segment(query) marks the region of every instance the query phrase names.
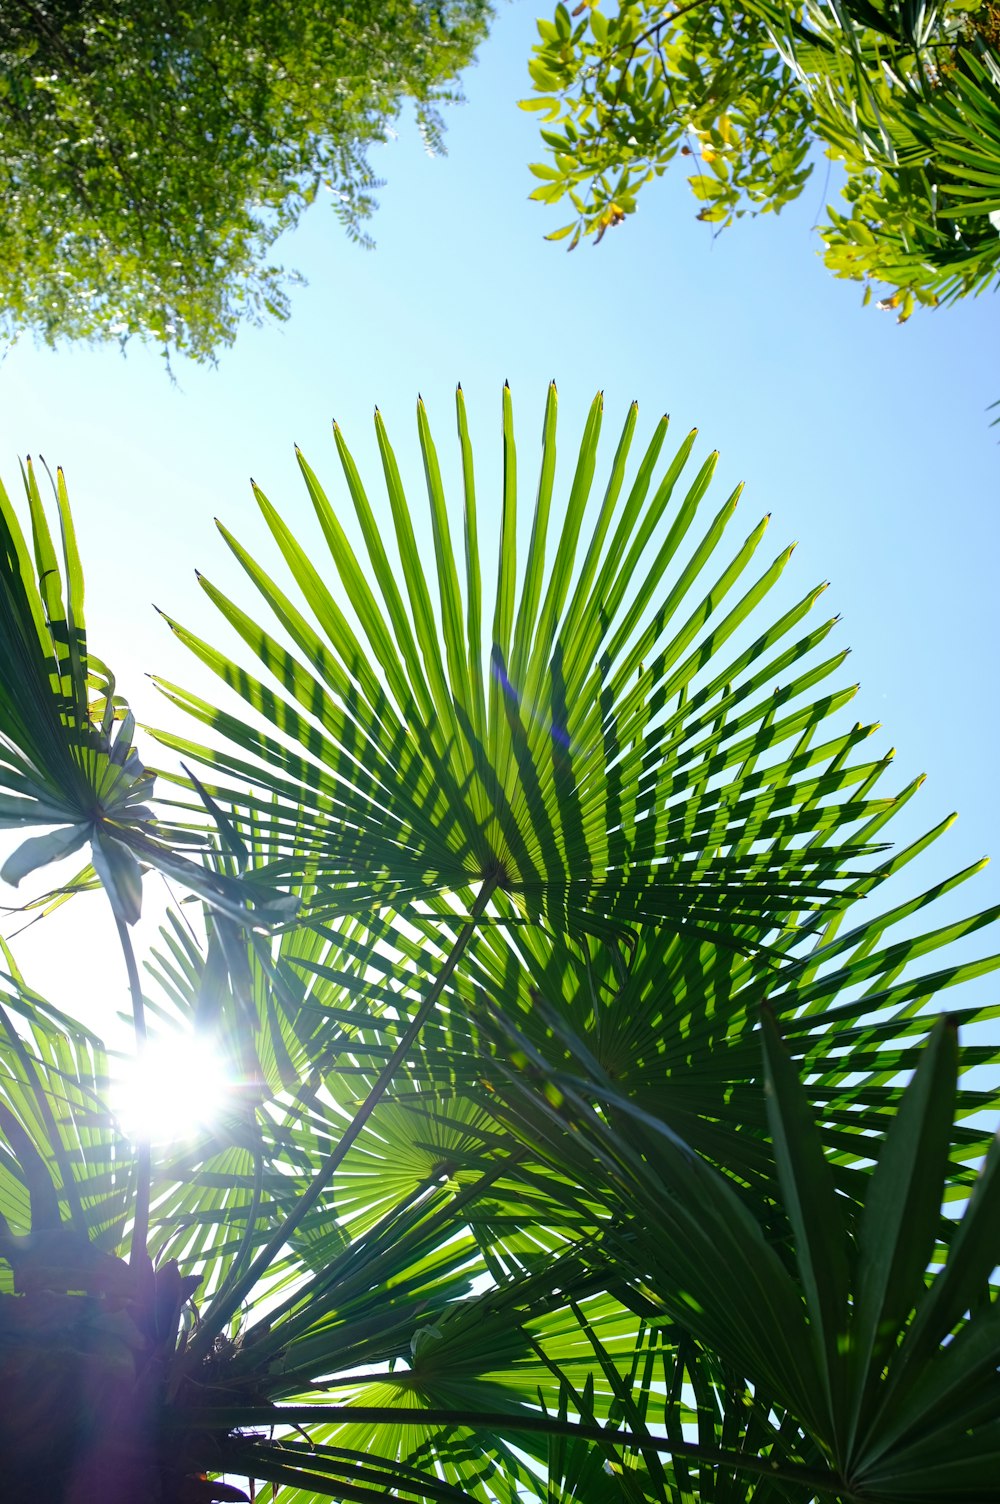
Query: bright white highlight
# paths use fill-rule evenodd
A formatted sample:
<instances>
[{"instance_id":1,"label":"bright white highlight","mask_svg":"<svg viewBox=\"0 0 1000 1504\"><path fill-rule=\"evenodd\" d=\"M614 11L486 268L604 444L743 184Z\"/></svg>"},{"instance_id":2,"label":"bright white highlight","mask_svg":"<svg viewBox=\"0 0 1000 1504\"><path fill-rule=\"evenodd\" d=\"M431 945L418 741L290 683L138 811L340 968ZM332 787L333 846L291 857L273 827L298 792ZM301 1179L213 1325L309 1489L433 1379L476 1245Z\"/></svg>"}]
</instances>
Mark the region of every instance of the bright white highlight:
<instances>
[{"instance_id":1,"label":"bright white highlight","mask_svg":"<svg viewBox=\"0 0 1000 1504\"><path fill-rule=\"evenodd\" d=\"M232 1093L233 1085L222 1059L209 1041L192 1035L172 1035L150 1040L142 1055L125 1062L114 1093L114 1109L125 1132L132 1138L158 1142L182 1140L209 1126Z\"/></svg>"}]
</instances>

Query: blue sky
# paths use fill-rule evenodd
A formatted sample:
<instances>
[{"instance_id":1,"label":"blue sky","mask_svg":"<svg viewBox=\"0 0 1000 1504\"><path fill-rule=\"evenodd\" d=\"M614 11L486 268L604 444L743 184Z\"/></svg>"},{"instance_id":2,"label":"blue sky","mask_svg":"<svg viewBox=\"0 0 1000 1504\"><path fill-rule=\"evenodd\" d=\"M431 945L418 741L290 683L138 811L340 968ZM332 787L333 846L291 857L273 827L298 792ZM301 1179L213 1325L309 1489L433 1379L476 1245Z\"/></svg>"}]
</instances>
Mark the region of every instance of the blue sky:
<instances>
[{"instance_id":1,"label":"blue sky","mask_svg":"<svg viewBox=\"0 0 1000 1504\"><path fill-rule=\"evenodd\" d=\"M679 171L648 191L637 214L595 249L586 244L571 255L541 238L566 218L529 202L528 161L538 159L537 121L514 104L525 92L535 7L505 6L466 81L467 106L447 112L448 158L428 160L409 120L372 162L388 181L373 226L375 253L352 247L320 200L282 250L309 282L293 293L290 323L244 332L214 370L177 365L172 386L154 350L12 348L0 368L0 470L11 488L18 454L40 454L66 468L87 571L91 638L143 715L164 719L142 671L194 677L149 602L220 636L194 585L194 565L223 582L233 577L211 522L217 514L268 558L246 483L251 474L295 523L307 510L291 447L296 441L324 477L336 473L329 421L338 418L364 474L376 474L370 412L378 402L414 491L422 486L412 408L422 392L441 448L452 445L454 383L461 379L473 417L483 507L498 493L500 388L510 379L527 474L535 455L547 380L557 378L566 453L574 446L591 396L604 389L608 453L632 398L638 398L645 433L663 410L671 412L676 441L697 424L706 450L722 450L717 500L740 478L748 482L744 533L763 512L773 512L771 552L797 538L796 592L829 577L829 607L844 614L840 638L854 646L849 675L861 680L857 717L881 720L898 752L898 783L923 769L929 779L910 828L926 827L954 808L963 818L932 869L939 875L1000 847L997 781L997 514L1000 450L984 409L1000 395L1000 311L993 295L896 326L892 315L861 307L859 287L832 281L820 262L812 227L823 203L823 165L792 208L711 237ZM992 874L976 883L978 904L1000 900L1000 881ZM24 941L44 967L43 946Z\"/></svg>"}]
</instances>

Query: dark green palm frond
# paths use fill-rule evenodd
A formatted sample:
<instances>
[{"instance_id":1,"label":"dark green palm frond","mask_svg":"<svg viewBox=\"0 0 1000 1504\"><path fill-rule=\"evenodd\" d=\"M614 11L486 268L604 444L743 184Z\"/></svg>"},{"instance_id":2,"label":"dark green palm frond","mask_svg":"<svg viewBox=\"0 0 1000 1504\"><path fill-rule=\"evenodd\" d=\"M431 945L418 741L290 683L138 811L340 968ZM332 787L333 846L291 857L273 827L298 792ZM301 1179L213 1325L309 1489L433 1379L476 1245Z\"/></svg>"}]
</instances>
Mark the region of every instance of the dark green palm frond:
<instances>
[{"instance_id":1,"label":"dark green palm frond","mask_svg":"<svg viewBox=\"0 0 1000 1504\"><path fill-rule=\"evenodd\" d=\"M941 1020L932 1031L884 1138L871 1144L875 1166L860 1213L841 1195L806 1092L768 1009L763 1024L764 1078L784 1233L776 1242L727 1181L649 1113L594 1111L605 1090L598 1078L585 1091L563 1079L542 1091L530 1075L509 1072L497 1090L504 1119L536 1153L547 1153L563 1176L572 1162L589 1170L593 1192L606 1200L603 1252L633 1291L636 1309L654 1320L657 1310L747 1383L769 1395L774 1413L793 1418L800 1434L799 1461L806 1466L810 1446L826 1472L818 1491L880 1500L984 1500L995 1475L1000 1392L996 1384L999 1153L993 1139L962 1217L941 1247L941 1196L952 1148L958 1054L954 1020Z\"/></svg>"},{"instance_id":2,"label":"dark green palm frond","mask_svg":"<svg viewBox=\"0 0 1000 1504\"><path fill-rule=\"evenodd\" d=\"M516 556L518 476L510 395L504 390L503 498L493 626L485 626L475 480L461 392L458 411L464 485L466 578L462 588L436 452L422 404L417 411L433 534L437 600L419 555L414 522L381 418L375 417L399 563L389 557L380 525L338 429L334 436L366 552L358 556L312 470L300 463L330 556L325 572L259 490L256 498L304 601L296 605L224 528L224 536L278 621L279 637L201 577L202 586L277 682L261 680L173 622L175 633L258 713L252 722L163 682L168 697L215 730L213 750L163 732L164 743L211 764L215 794L224 775L254 786L256 817L270 826L276 876L310 873L313 916L406 906L433 893L487 889L508 893L525 915L565 928L601 931L644 919L752 948L795 913L807 917L831 901L871 847L851 832L886 806L864 794L870 766L847 754L832 774L821 769L834 747L808 743L854 690L825 688L844 654L823 661L818 651L833 622L793 636L819 595L815 590L771 624L755 626L755 610L781 575L791 550L755 571L766 518L722 564L715 560L740 493L730 495L701 534L694 525L716 462L711 456L684 489L681 480L694 436L663 466L664 419L630 479L625 478L638 415L631 409L602 496L590 509L602 415L599 397L588 415L561 524L554 523L556 397L549 392L531 544L522 570Z\"/></svg>"},{"instance_id":3,"label":"dark green palm frond","mask_svg":"<svg viewBox=\"0 0 1000 1504\"><path fill-rule=\"evenodd\" d=\"M447 1018L431 1022L425 1031L424 1050L436 1056L428 1072L446 1072L469 1089L489 1075L487 1011L513 1021L539 1053L552 1080L590 1067L602 1073L608 1103L621 1098L663 1120L699 1152L745 1184L766 1185L773 1172L760 1071L758 1016L765 996L781 1020L788 1047L800 1063L845 1195L864 1198L871 1135L885 1132L930 1026L926 1007L1000 966L997 955L957 960L951 953L958 941L986 931L998 918L995 908L913 934L913 922L979 866L879 914L871 914L871 901L842 913L841 925L805 947L791 930L770 948L783 958L781 967L652 928L643 929L627 961L593 942L573 948L522 926L507 937L487 929L470 952ZM986 1152L990 1129L973 1116L994 1102L970 1077L959 1094L948 1195L965 1196L973 1178L967 1162ZM998 1064L1000 1045L983 1026L996 1019L999 1005L985 993L977 1000L956 998L956 1022L979 1029L962 1051L962 1071ZM902 865L912 848L882 865L885 879ZM502 1022L492 1042L506 1057Z\"/></svg>"}]
</instances>

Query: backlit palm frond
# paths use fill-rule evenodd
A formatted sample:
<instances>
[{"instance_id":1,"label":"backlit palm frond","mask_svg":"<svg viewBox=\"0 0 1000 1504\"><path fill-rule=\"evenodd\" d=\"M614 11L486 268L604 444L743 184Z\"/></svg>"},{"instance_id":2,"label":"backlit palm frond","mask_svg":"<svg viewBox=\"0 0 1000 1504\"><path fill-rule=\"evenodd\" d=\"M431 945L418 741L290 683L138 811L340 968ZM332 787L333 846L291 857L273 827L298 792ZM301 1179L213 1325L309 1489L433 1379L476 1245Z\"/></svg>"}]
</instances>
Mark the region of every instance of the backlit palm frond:
<instances>
[{"instance_id":1,"label":"backlit palm frond","mask_svg":"<svg viewBox=\"0 0 1000 1504\"><path fill-rule=\"evenodd\" d=\"M31 525L31 550L6 492L0 487L0 831L56 826L45 834L28 837L4 863L0 877L15 886L30 873L89 844L93 866L120 922L133 924L140 914L142 869L151 865L182 882L221 909L246 922L252 904L259 924L290 916L289 902L270 892L250 892L186 857L178 847L207 848L207 830L159 826L150 803L155 776L143 766L133 744L134 720L108 669L88 651L84 614L84 579L64 478L60 470L54 485L59 517L61 552L55 547L30 459L23 475Z\"/></svg>"},{"instance_id":2,"label":"backlit palm frond","mask_svg":"<svg viewBox=\"0 0 1000 1504\"><path fill-rule=\"evenodd\" d=\"M509 894L526 915L566 928L602 931L644 919L751 948L795 914L808 915L831 901L870 847L851 832L885 806L864 793L870 765L853 756L864 735L809 745L854 689L825 687L844 656L818 654L832 621L795 635L820 593L815 590L766 626L753 614L784 570L790 548L759 571L753 567L767 519L719 564L717 556L740 493L731 495L700 534L695 524L716 460L710 456L686 487L680 483L695 435L663 466L664 420L627 480L638 413L631 408L601 498L591 507L603 402L596 398L586 421L561 525L555 524L556 398L551 388L544 417L542 460L526 562L519 572L516 545L519 480L510 394L504 389L502 507L493 619L486 627L474 466L461 393L458 402L466 565L463 590L436 451L422 403L417 416L429 500L437 594L420 558L415 522L380 416L376 421L398 564L340 433L334 435L365 551L357 555L316 476L300 461L329 557L298 541L262 492L256 498L304 602L297 606L227 531L223 534L278 621L277 637L202 577L202 586L270 673L265 682L172 621L176 634L257 712L253 722L163 682L167 696L217 733L211 749L163 732L164 743L257 790L256 813L285 844L275 874L311 873L314 916L405 906L432 893L486 889Z\"/></svg>"},{"instance_id":3,"label":"backlit palm frond","mask_svg":"<svg viewBox=\"0 0 1000 1504\"><path fill-rule=\"evenodd\" d=\"M133 722L107 670L89 657L85 630L83 577L62 471L56 483L62 546L61 560L53 543L30 460L24 476L31 521L33 558L6 493L0 487L0 729L0 828L21 829L35 825L62 827L49 835L29 838L3 866L4 880L15 883L39 866L93 843L94 862L119 913L131 922L138 916L141 885L138 860L118 838L126 829L147 832L153 820L148 804L154 778L141 764L132 746Z\"/></svg>"},{"instance_id":4,"label":"backlit palm frond","mask_svg":"<svg viewBox=\"0 0 1000 1504\"><path fill-rule=\"evenodd\" d=\"M73 1247L86 1260L101 1260L119 1251L125 1232L135 1173L133 1154L107 1107L108 1061L99 1038L46 1004L26 984L5 947L6 969L0 977L0 1137L0 1210L7 1227L5 1257L30 1280L45 1260L44 1244L54 1256L69 1260Z\"/></svg>"},{"instance_id":5,"label":"backlit palm frond","mask_svg":"<svg viewBox=\"0 0 1000 1504\"><path fill-rule=\"evenodd\" d=\"M289 1342L284 1377L279 1371L268 1386L281 1399L269 1418L276 1425L295 1425L297 1432L273 1446L261 1436L226 1447L226 1462L268 1479L276 1462L289 1470L279 1481L293 1483L292 1468L332 1471L364 1484L363 1463L404 1467L399 1487L431 1499L435 1476L481 1500L512 1489L545 1498L545 1486L536 1469L546 1456L549 1430L544 1414L557 1415L567 1383L587 1392L587 1413L599 1436L614 1404L615 1392L634 1370L639 1327L633 1314L603 1293L585 1265L570 1257L550 1260L545 1268L449 1303L430 1305L414 1327L415 1306L407 1314L405 1286L378 1318L369 1313L363 1347L352 1342L349 1291L342 1289L337 1328ZM329 1355L340 1354L328 1378L310 1393L295 1395L296 1355L308 1353L313 1373L322 1340ZM607 1367L602 1369L581 1326L581 1305L589 1331L598 1336ZM422 1472L422 1487L407 1486L406 1469ZM263 1342L276 1345L284 1334L279 1325L267 1333ZM367 1371L347 1363L363 1364L365 1351L377 1361ZM192 1418L196 1424L208 1419L208 1410ZM617 1445L627 1451L631 1443L627 1435ZM525 1453L537 1466L525 1469Z\"/></svg>"},{"instance_id":6,"label":"backlit palm frond","mask_svg":"<svg viewBox=\"0 0 1000 1504\"><path fill-rule=\"evenodd\" d=\"M427 1098L425 1109L404 1074L402 1102L383 1101L320 1203L301 1216L302 1193L338 1144L351 1104L333 1097L337 1071L313 1073L307 1105L284 1088L240 1116L155 1155L149 1244L157 1266L148 1276L111 1255L128 1230L135 1166L107 1111L103 1053L97 1040L81 1032L76 1047L51 1011L18 986L19 1010L39 1039L34 1045L8 1024L0 1046L0 1208L10 1215L0 1242L0 1268L9 1267L26 1306L0 1308L0 1366L7 1378L27 1362L43 1397L59 1391L64 1440L43 1465L44 1450L20 1441L13 1457L54 1488L76 1479L128 1478L137 1497L155 1485L186 1499L187 1480L206 1467L291 1482L303 1434L310 1435L303 1481L327 1480L327 1492L385 1483L393 1467L414 1498L433 1498L441 1472L480 1499L487 1479L516 1480L525 1469L505 1430L505 1417L534 1416L539 1384L552 1386L550 1360L573 1349L571 1296L590 1302L593 1318L615 1348L626 1352L637 1324L629 1311L604 1298L590 1271L572 1256L495 1283L473 1227L484 1196L518 1214L512 1146L483 1131L483 1116ZM135 1477L137 1431L111 1426L107 1404L138 1405L148 1365L156 1360L156 1444L146 1446ZM415 1432L402 1448L400 1412L413 1404L420 1414ZM45 1335L53 1298L60 1302L60 1340ZM112 1386L86 1395L80 1364ZM262 1405L270 1417L262 1435L243 1435ZM311 1406L286 1435L286 1407ZM205 1485L204 1499L233 1497L222 1484ZM2 1427L26 1421L21 1404L0 1421ZM109 1377L97 1361L95 1342L113 1366ZM90 1059L98 1073L88 1080L80 1062ZM182 1314L193 1292L198 1315ZM249 1264L255 1265L248 1287L239 1282Z\"/></svg>"},{"instance_id":7,"label":"backlit palm frond","mask_svg":"<svg viewBox=\"0 0 1000 1504\"><path fill-rule=\"evenodd\" d=\"M505 392L501 533L491 628L487 628L471 448L458 397L466 570L461 585L441 474L422 405L417 417L428 491L436 595L383 425L376 423L395 541L391 549L338 432L337 446L363 546L356 552L311 470L302 467L327 550L298 543L263 495L257 498L304 604L298 605L226 534L278 622L275 632L204 583L270 676L261 678L174 626L240 699L234 712L165 688L212 729L215 749L162 733L191 763L156 827L111 822L126 855L182 872L171 842L198 832L202 907L170 913L143 989L131 963L132 1005L156 1033L214 1046L231 1078L196 1131L132 1153L109 1112L101 1042L29 991L7 952L0 1004L0 1368L0 1455L13 1457L13 1492L126 1504L225 1504L252 1478L289 1504L391 1497L424 1504L803 1504L983 1504L997 1466L997 1154L982 1113L997 1101L971 1068L996 1067L993 999L965 988L998 965L966 944L998 916L935 917L970 869L915 895L894 880L940 831L879 857L887 823L917 788L883 796L891 760L868 751L868 727L842 725L829 621L810 626L815 590L763 627L755 615L788 558L755 572L762 527L717 563L734 496L702 533L695 524L713 461L682 486L691 440L662 468L663 424L631 472L632 408L602 497L594 498L601 401L589 411L561 524L556 527L555 390L549 392L528 560L516 564L518 473L509 394ZM10 541L5 589L9 642L33 644L39 706L3 720L7 814L51 813L40 792L70 779L47 735L90 754L100 691L70 663L70 610L51 594L42 512L28 486L40 564ZM0 717L17 698L16 673L0 666ZM950 1021L932 1026L926 1012L964 987Z\"/></svg>"},{"instance_id":8,"label":"backlit palm frond","mask_svg":"<svg viewBox=\"0 0 1000 1504\"><path fill-rule=\"evenodd\" d=\"M510 1026L530 1045L534 1076L554 1089L583 1075L602 1082L602 1102L614 1118L622 1104L655 1117L758 1197L773 1197L774 1169L760 1066L760 1011L765 999L780 1019L787 1046L799 1064L844 1196L861 1202L866 1194L872 1137L885 1133L932 1024L927 1008L944 1006L953 995L953 1016L971 1036L960 1053L964 1082L958 1094L946 1198L966 1197L975 1174L969 1166L987 1149L992 1126L980 1116L996 1099L981 1083L983 1067L997 1068L1000 1050L993 1025L1000 1007L988 991L968 992L968 985L1000 968L1000 957L983 948L970 954L969 942L987 938L999 915L996 907L934 925L934 910L983 864L892 903L895 880L950 822L944 824L886 859L875 869L885 909L860 885L853 903L843 899L824 934L805 938L792 926L772 940L766 957L745 955L655 926L644 926L628 954L590 938L574 944L529 925L481 928L447 999L448 1007L425 1026L422 1047L427 1073L488 1102L493 1065L510 1068Z\"/></svg>"}]
</instances>

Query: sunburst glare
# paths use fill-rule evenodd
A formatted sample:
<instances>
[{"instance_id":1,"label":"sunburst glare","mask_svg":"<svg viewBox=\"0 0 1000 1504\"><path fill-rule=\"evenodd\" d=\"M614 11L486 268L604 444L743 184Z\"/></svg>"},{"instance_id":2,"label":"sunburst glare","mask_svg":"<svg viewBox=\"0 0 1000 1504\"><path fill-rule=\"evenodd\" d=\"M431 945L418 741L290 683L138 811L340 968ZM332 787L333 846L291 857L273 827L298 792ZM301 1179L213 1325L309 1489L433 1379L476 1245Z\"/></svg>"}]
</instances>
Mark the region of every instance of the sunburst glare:
<instances>
[{"instance_id":1,"label":"sunburst glare","mask_svg":"<svg viewBox=\"0 0 1000 1504\"><path fill-rule=\"evenodd\" d=\"M152 1038L141 1055L124 1060L114 1089L113 1106L124 1131L132 1138L160 1142L187 1138L210 1125L233 1095L234 1083L219 1048L212 1039L186 1034Z\"/></svg>"}]
</instances>

